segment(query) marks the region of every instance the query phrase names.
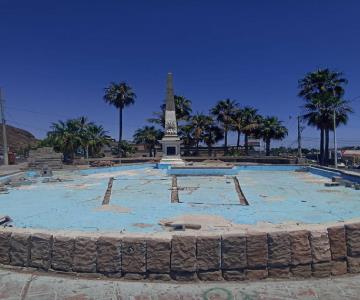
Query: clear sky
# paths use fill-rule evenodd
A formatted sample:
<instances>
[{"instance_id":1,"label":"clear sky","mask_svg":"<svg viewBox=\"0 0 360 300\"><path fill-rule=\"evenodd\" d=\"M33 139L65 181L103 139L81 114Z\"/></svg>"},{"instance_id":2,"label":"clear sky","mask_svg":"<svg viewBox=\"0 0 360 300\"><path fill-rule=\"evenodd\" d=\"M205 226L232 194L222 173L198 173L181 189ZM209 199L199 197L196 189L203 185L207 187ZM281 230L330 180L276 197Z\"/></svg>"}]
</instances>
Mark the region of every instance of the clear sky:
<instances>
[{"instance_id":1,"label":"clear sky","mask_svg":"<svg viewBox=\"0 0 360 300\"><path fill-rule=\"evenodd\" d=\"M320 67L327 67L344 72L349 81L345 97L352 99L360 95L360 1L270 0L227 1L153 0L136 1L104 0L64 0L60 1L44 0L0 0L0 86L4 88L7 108L6 115L9 123L29 130L38 137L44 137L52 121L84 115L100 123L116 138L118 127L117 111L102 101L103 90L110 81L126 81L135 89L137 100L134 106L126 110L124 117L125 137L130 139L134 130L144 125L153 112L157 110L165 96L166 72L174 72L175 93L192 99L194 112L207 112L216 101L225 98L236 99L240 104L256 106L262 114L278 116L290 130L289 138L279 144L296 146L296 120L288 118L299 113L302 100L297 97L297 81L307 72ZM340 144L353 142L360 145L360 100L353 103L355 111L347 127L339 129ZM307 143L316 142L319 133L308 128L303 132Z\"/></svg>"}]
</instances>

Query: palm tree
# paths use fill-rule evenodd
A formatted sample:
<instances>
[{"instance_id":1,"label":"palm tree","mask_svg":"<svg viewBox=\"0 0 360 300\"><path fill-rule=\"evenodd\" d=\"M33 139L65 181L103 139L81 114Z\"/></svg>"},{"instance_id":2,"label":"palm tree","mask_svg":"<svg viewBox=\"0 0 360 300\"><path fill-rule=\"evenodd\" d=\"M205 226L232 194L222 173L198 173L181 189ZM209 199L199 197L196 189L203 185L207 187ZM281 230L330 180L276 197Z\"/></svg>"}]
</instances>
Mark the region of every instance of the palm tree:
<instances>
[{"instance_id":1,"label":"palm tree","mask_svg":"<svg viewBox=\"0 0 360 300\"><path fill-rule=\"evenodd\" d=\"M241 130L244 134L244 140L245 152L247 156L249 154L249 150L248 141L250 135L254 134L254 133L259 126L260 125L261 117L258 113L258 110L252 107L248 106L247 106L242 109L242 126Z\"/></svg>"},{"instance_id":2,"label":"palm tree","mask_svg":"<svg viewBox=\"0 0 360 300\"><path fill-rule=\"evenodd\" d=\"M188 121L190 118L192 111L191 107L192 103L191 100L190 100L183 96L174 95L175 109L176 114L177 122L184 121ZM155 112L153 113L154 117L147 120L151 123L157 124L163 127L164 129L165 125L165 117L166 103L163 103L160 107L161 111L159 112Z\"/></svg>"},{"instance_id":3,"label":"palm tree","mask_svg":"<svg viewBox=\"0 0 360 300\"><path fill-rule=\"evenodd\" d=\"M208 149L208 156L211 157L212 155L212 146L217 143L224 138L224 133L222 129L213 122L209 124L208 123L204 130L202 139L205 144L207 145Z\"/></svg>"},{"instance_id":4,"label":"palm tree","mask_svg":"<svg viewBox=\"0 0 360 300\"><path fill-rule=\"evenodd\" d=\"M46 139L48 144L54 147L55 150L63 153L65 158L69 158L72 160L74 157L75 153L81 144L81 138L79 134L79 119L73 119L71 120L67 120L66 122L62 121L58 121L58 123L52 123L51 127L51 131L47 133L47 137Z\"/></svg>"},{"instance_id":5,"label":"palm tree","mask_svg":"<svg viewBox=\"0 0 360 300\"><path fill-rule=\"evenodd\" d=\"M288 130L285 126L281 125L282 123L283 122L279 121L277 117L265 117L261 122L260 126L257 128L256 133L257 137L262 138L266 145L266 156L270 156L270 148L271 140L281 140L285 138L288 134Z\"/></svg>"},{"instance_id":6,"label":"palm tree","mask_svg":"<svg viewBox=\"0 0 360 300\"><path fill-rule=\"evenodd\" d=\"M123 140L121 144L121 155L126 158L129 154L133 154L136 153L136 149L133 144L132 144L127 141Z\"/></svg>"},{"instance_id":7,"label":"palm tree","mask_svg":"<svg viewBox=\"0 0 360 300\"><path fill-rule=\"evenodd\" d=\"M157 129L153 126L143 126L145 127L136 130L133 136L134 142L137 144L144 144L147 148L149 152L150 157L154 156L155 158L156 154L156 148L155 148L159 143L158 141L161 139L163 134L161 130Z\"/></svg>"},{"instance_id":8,"label":"palm tree","mask_svg":"<svg viewBox=\"0 0 360 300\"><path fill-rule=\"evenodd\" d=\"M118 151L121 156L121 146L123 127L123 109L128 106L134 104L136 96L132 89L126 82L122 82L118 83L112 82L106 89L105 87L104 101L109 104L115 106L119 111L119 134Z\"/></svg>"},{"instance_id":9,"label":"palm tree","mask_svg":"<svg viewBox=\"0 0 360 300\"><path fill-rule=\"evenodd\" d=\"M320 160L321 164L328 164L329 160L329 132L333 130L334 124L334 112L336 117L335 119L336 127L342 124L346 124L349 117L349 113L352 113L352 109L349 105L349 102L343 99L324 94L313 98L313 100L309 101L304 105L305 113L302 117L307 121L308 125L315 127L321 130L321 134L322 144L324 148L322 152L323 156L320 155Z\"/></svg>"},{"instance_id":10,"label":"palm tree","mask_svg":"<svg viewBox=\"0 0 360 300\"><path fill-rule=\"evenodd\" d=\"M89 126L91 126L95 124L91 122L89 123L87 118L83 116L77 119L74 119L74 122L76 122L77 129L80 141L80 146L81 146L86 159L88 159L89 153L89 149L90 137L88 131Z\"/></svg>"},{"instance_id":11,"label":"palm tree","mask_svg":"<svg viewBox=\"0 0 360 300\"><path fill-rule=\"evenodd\" d=\"M195 143L194 133L194 129L192 125L190 124L185 124L187 125L180 126L179 129L179 135L184 146L185 150L185 155L190 155L190 149Z\"/></svg>"},{"instance_id":12,"label":"palm tree","mask_svg":"<svg viewBox=\"0 0 360 300\"><path fill-rule=\"evenodd\" d=\"M66 122L60 121L57 123L53 123L51 127L51 131L47 133L47 137L43 142L43 144L54 147L55 150L63 153L66 159L67 158L73 159L77 151L81 149L87 159L90 151L91 155L98 154L104 144L108 144L110 139L103 127L99 126L92 122L89 122L86 117L81 117L79 118L67 120Z\"/></svg>"},{"instance_id":13,"label":"palm tree","mask_svg":"<svg viewBox=\"0 0 360 300\"><path fill-rule=\"evenodd\" d=\"M328 69L319 69L313 72L307 73L303 79L299 80L299 91L298 95L303 98L306 102L304 106L305 110L304 119L308 120L308 124L317 128L320 129L320 164L328 163L329 151L329 132L332 127L332 123L329 117L333 112L337 110L337 106L340 106L339 110L346 115L347 120L347 115L351 110L346 101L341 100L344 94L344 85L347 84L347 80L343 76L342 72L335 72Z\"/></svg>"},{"instance_id":14,"label":"palm tree","mask_svg":"<svg viewBox=\"0 0 360 300\"><path fill-rule=\"evenodd\" d=\"M239 149L240 145L240 138L244 128L244 110L240 108L236 108L238 109L235 109L231 119L231 129L237 133L237 139L236 148Z\"/></svg>"},{"instance_id":15,"label":"palm tree","mask_svg":"<svg viewBox=\"0 0 360 300\"><path fill-rule=\"evenodd\" d=\"M208 126L213 123L213 119L210 116L198 113L196 115L192 116L190 124L193 128L193 132L194 140L196 148L196 155L198 155L199 151L199 145L203 138L203 134L205 130Z\"/></svg>"},{"instance_id":16,"label":"palm tree","mask_svg":"<svg viewBox=\"0 0 360 300\"><path fill-rule=\"evenodd\" d=\"M88 142L87 159L89 154L93 157L99 154L101 150L101 148L105 145L109 145L110 143L110 138L107 133L101 125L97 125L92 122L90 122L87 127L86 132Z\"/></svg>"},{"instance_id":17,"label":"palm tree","mask_svg":"<svg viewBox=\"0 0 360 300\"><path fill-rule=\"evenodd\" d=\"M210 110L211 114L216 117L217 120L221 125L224 131L224 136L225 140L224 141L225 153L227 152L228 142L228 133L231 128L232 121L232 117L234 113L238 107L238 104L234 101L236 100L224 99L226 100L221 100L217 102L215 106Z\"/></svg>"}]
</instances>

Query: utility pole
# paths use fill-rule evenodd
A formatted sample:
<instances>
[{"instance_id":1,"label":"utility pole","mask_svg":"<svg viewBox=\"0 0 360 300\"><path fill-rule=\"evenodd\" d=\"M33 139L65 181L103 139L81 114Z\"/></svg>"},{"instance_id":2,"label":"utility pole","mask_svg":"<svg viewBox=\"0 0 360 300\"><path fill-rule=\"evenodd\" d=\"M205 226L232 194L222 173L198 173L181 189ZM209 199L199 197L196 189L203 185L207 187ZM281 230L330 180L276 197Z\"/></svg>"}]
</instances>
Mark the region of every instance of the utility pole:
<instances>
[{"instance_id":1,"label":"utility pole","mask_svg":"<svg viewBox=\"0 0 360 300\"><path fill-rule=\"evenodd\" d=\"M333 122L334 138L334 160L336 170L338 168L337 153L337 146L336 129L336 111L334 107L333 116Z\"/></svg>"},{"instance_id":2,"label":"utility pole","mask_svg":"<svg viewBox=\"0 0 360 300\"><path fill-rule=\"evenodd\" d=\"M3 142L3 155L4 165L8 165L9 164L8 159L8 148L6 130L6 123L4 109L4 100L2 96L2 91L0 87L0 105L2 124Z\"/></svg>"},{"instance_id":3,"label":"utility pole","mask_svg":"<svg viewBox=\"0 0 360 300\"><path fill-rule=\"evenodd\" d=\"M302 157L301 141L301 133L300 120L300 116L297 117L298 127L298 158L301 159Z\"/></svg>"}]
</instances>

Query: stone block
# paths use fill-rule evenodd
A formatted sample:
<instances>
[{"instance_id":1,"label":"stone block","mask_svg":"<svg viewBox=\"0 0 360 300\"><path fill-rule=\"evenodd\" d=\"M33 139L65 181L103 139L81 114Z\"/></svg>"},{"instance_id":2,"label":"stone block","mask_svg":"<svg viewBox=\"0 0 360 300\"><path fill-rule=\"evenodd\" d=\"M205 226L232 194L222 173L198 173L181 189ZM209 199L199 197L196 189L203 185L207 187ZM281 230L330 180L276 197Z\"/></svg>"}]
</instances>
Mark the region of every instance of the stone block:
<instances>
[{"instance_id":1,"label":"stone block","mask_svg":"<svg viewBox=\"0 0 360 300\"><path fill-rule=\"evenodd\" d=\"M268 253L267 234L265 233L253 233L255 234L248 235L246 238L246 245L247 261L247 265L250 269L253 268L260 268L265 267L267 266L268 258Z\"/></svg>"},{"instance_id":2,"label":"stone block","mask_svg":"<svg viewBox=\"0 0 360 300\"><path fill-rule=\"evenodd\" d=\"M173 236L172 241L171 265L171 271L188 272L195 272L197 268L196 259L196 237L192 236Z\"/></svg>"},{"instance_id":3,"label":"stone block","mask_svg":"<svg viewBox=\"0 0 360 300\"><path fill-rule=\"evenodd\" d=\"M74 250L73 257L73 270L76 272L96 273L96 270L97 250L96 239L88 237L77 237L75 240Z\"/></svg>"},{"instance_id":4,"label":"stone block","mask_svg":"<svg viewBox=\"0 0 360 300\"><path fill-rule=\"evenodd\" d=\"M332 263L330 262L323 262L319 263L314 263L312 266L312 275L315 277L319 278L328 277L331 275Z\"/></svg>"},{"instance_id":5,"label":"stone block","mask_svg":"<svg viewBox=\"0 0 360 300\"><path fill-rule=\"evenodd\" d=\"M264 279L268 277L268 271L265 267L265 269L246 269L245 272L245 278L248 280L260 280Z\"/></svg>"},{"instance_id":6,"label":"stone block","mask_svg":"<svg viewBox=\"0 0 360 300\"><path fill-rule=\"evenodd\" d=\"M98 272L107 274L112 273L116 273L121 272L121 240L117 238L107 237L100 237L97 241L97 268Z\"/></svg>"},{"instance_id":7,"label":"stone block","mask_svg":"<svg viewBox=\"0 0 360 300\"><path fill-rule=\"evenodd\" d=\"M346 234L347 252L348 256L355 257L360 256L360 223L353 223L355 224L351 224L345 225Z\"/></svg>"},{"instance_id":8,"label":"stone block","mask_svg":"<svg viewBox=\"0 0 360 300\"><path fill-rule=\"evenodd\" d=\"M53 238L52 257L52 263L51 265L54 270L57 270L64 271L68 272L72 270L73 257L74 247L75 242L73 238L69 237L61 236L54 236Z\"/></svg>"},{"instance_id":9,"label":"stone block","mask_svg":"<svg viewBox=\"0 0 360 300\"><path fill-rule=\"evenodd\" d=\"M122 271L126 273L146 273L146 244L145 240L138 238L128 238L123 240L122 247Z\"/></svg>"},{"instance_id":10,"label":"stone block","mask_svg":"<svg viewBox=\"0 0 360 300\"><path fill-rule=\"evenodd\" d=\"M222 238L222 268L230 270L233 269L242 269L247 266L246 247L246 239L245 235L223 235Z\"/></svg>"},{"instance_id":11,"label":"stone block","mask_svg":"<svg viewBox=\"0 0 360 300\"><path fill-rule=\"evenodd\" d=\"M330 243L330 246L332 258L334 260L340 259L344 259L347 255L346 242L345 227L343 226L333 226L335 227L330 227L327 229Z\"/></svg>"},{"instance_id":12,"label":"stone block","mask_svg":"<svg viewBox=\"0 0 360 300\"><path fill-rule=\"evenodd\" d=\"M292 256L291 264L293 265L304 264L308 264L312 262L312 257L310 244L309 239L309 232L304 230L300 230L300 231L289 232L290 237L291 249L291 258Z\"/></svg>"},{"instance_id":13,"label":"stone block","mask_svg":"<svg viewBox=\"0 0 360 300\"><path fill-rule=\"evenodd\" d=\"M245 274L244 270L224 270L223 273L223 277L225 280L232 281L241 281L245 280Z\"/></svg>"},{"instance_id":14,"label":"stone block","mask_svg":"<svg viewBox=\"0 0 360 300\"><path fill-rule=\"evenodd\" d=\"M25 233L12 233L11 237L11 241L10 256L11 265L20 266L25 266L25 267L29 265L30 255L30 235Z\"/></svg>"},{"instance_id":15,"label":"stone block","mask_svg":"<svg viewBox=\"0 0 360 300\"><path fill-rule=\"evenodd\" d=\"M347 261L348 271L350 273L360 273L360 257L347 257Z\"/></svg>"},{"instance_id":16,"label":"stone block","mask_svg":"<svg viewBox=\"0 0 360 300\"><path fill-rule=\"evenodd\" d=\"M186 272L178 271L174 271L170 273L172 278L173 279L177 281L183 281L187 282L192 281L192 282L198 280L196 272Z\"/></svg>"},{"instance_id":17,"label":"stone block","mask_svg":"<svg viewBox=\"0 0 360 300\"><path fill-rule=\"evenodd\" d=\"M48 234L39 233L37 234L33 234L31 237L31 246L30 265L33 267L40 268L46 270L50 269L51 263L52 238L52 235Z\"/></svg>"},{"instance_id":18,"label":"stone block","mask_svg":"<svg viewBox=\"0 0 360 300\"><path fill-rule=\"evenodd\" d=\"M149 280L160 281L170 281L171 279L171 278L170 274L166 273L150 273L148 274L148 278Z\"/></svg>"},{"instance_id":19,"label":"stone block","mask_svg":"<svg viewBox=\"0 0 360 300\"><path fill-rule=\"evenodd\" d=\"M0 232L0 263L3 264L9 264L10 262L10 255L11 237L11 232L1 231Z\"/></svg>"},{"instance_id":20,"label":"stone block","mask_svg":"<svg viewBox=\"0 0 360 300\"><path fill-rule=\"evenodd\" d=\"M312 231L310 234L310 241L312 256L313 263L328 262L332 259L331 258L330 244L327 231Z\"/></svg>"},{"instance_id":21,"label":"stone block","mask_svg":"<svg viewBox=\"0 0 360 300\"><path fill-rule=\"evenodd\" d=\"M290 268L292 275L296 277L306 278L311 277L312 273L312 269L310 264L306 264L308 265L297 265Z\"/></svg>"},{"instance_id":22,"label":"stone block","mask_svg":"<svg viewBox=\"0 0 360 300\"><path fill-rule=\"evenodd\" d=\"M268 271L269 277L274 278L289 278L291 274L290 273L290 268L288 267L272 267L268 269Z\"/></svg>"},{"instance_id":23,"label":"stone block","mask_svg":"<svg viewBox=\"0 0 360 300\"><path fill-rule=\"evenodd\" d=\"M281 267L288 266L291 262L291 255L290 236L288 232L276 232L268 234L268 249L269 247L268 262L269 266L276 267Z\"/></svg>"},{"instance_id":24,"label":"stone block","mask_svg":"<svg viewBox=\"0 0 360 300\"><path fill-rule=\"evenodd\" d=\"M347 273L347 262L345 261L332 261L331 271L331 275L337 276L338 275L342 275Z\"/></svg>"},{"instance_id":25,"label":"stone block","mask_svg":"<svg viewBox=\"0 0 360 300\"><path fill-rule=\"evenodd\" d=\"M146 240L147 264L147 271L157 273L170 273L170 265L171 245L171 241L164 239L156 239L152 240Z\"/></svg>"},{"instance_id":26,"label":"stone block","mask_svg":"<svg viewBox=\"0 0 360 300\"><path fill-rule=\"evenodd\" d=\"M198 271L198 278L203 281L218 281L223 280L222 274L221 270L218 270L214 271Z\"/></svg>"},{"instance_id":27,"label":"stone block","mask_svg":"<svg viewBox=\"0 0 360 300\"><path fill-rule=\"evenodd\" d=\"M220 237L208 237L202 236L197 238L197 264L198 270L204 271L213 270L218 270L220 267L221 253L220 251L221 241Z\"/></svg>"},{"instance_id":28,"label":"stone block","mask_svg":"<svg viewBox=\"0 0 360 300\"><path fill-rule=\"evenodd\" d=\"M123 278L127 280L142 280L146 278L146 274L144 273L124 273L124 274Z\"/></svg>"}]
</instances>

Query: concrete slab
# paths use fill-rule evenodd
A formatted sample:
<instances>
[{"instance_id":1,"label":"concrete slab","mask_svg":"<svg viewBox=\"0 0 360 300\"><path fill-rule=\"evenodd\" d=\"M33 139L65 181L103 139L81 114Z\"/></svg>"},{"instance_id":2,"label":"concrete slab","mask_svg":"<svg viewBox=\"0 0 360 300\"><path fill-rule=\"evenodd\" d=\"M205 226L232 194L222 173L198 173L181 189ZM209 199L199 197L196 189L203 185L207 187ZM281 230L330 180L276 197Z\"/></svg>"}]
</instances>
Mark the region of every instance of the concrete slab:
<instances>
[{"instance_id":1,"label":"concrete slab","mask_svg":"<svg viewBox=\"0 0 360 300\"><path fill-rule=\"evenodd\" d=\"M337 299L359 299L360 291L360 275L321 279L276 281L246 282L188 283L179 284L171 282L167 283L141 282L129 282L121 280L110 280L82 278L58 275L54 276L44 273L35 273L31 274L0 269L0 299L13 300L17 299L26 300L50 300L54 299L81 300L89 299L104 300L130 299L135 300L170 300L174 299L205 300L215 299L228 300L286 299L322 299L326 300Z\"/></svg>"}]
</instances>

